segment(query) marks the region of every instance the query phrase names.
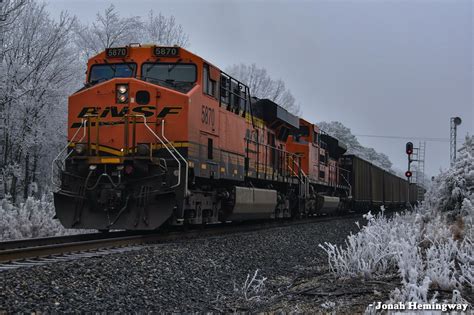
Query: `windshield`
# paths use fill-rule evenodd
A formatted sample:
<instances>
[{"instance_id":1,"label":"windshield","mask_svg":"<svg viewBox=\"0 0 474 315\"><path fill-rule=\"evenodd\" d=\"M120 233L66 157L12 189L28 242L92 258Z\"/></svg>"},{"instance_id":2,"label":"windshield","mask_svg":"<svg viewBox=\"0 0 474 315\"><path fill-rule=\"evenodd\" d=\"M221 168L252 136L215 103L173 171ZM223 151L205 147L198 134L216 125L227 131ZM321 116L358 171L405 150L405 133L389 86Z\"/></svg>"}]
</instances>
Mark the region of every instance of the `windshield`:
<instances>
[{"instance_id":1,"label":"windshield","mask_svg":"<svg viewBox=\"0 0 474 315\"><path fill-rule=\"evenodd\" d=\"M104 81L110 80L115 77L119 77L121 78L134 76L136 68L136 64L122 63L120 64L107 64L93 65L91 68L89 78L89 83L94 84Z\"/></svg>"},{"instance_id":2,"label":"windshield","mask_svg":"<svg viewBox=\"0 0 474 315\"><path fill-rule=\"evenodd\" d=\"M195 64L182 64L178 63L145 63L142 67L142 79L147 81L180 91L180 92L187 93L192 88L197 77L196 68Z\"/></svg>"}]
</instances>

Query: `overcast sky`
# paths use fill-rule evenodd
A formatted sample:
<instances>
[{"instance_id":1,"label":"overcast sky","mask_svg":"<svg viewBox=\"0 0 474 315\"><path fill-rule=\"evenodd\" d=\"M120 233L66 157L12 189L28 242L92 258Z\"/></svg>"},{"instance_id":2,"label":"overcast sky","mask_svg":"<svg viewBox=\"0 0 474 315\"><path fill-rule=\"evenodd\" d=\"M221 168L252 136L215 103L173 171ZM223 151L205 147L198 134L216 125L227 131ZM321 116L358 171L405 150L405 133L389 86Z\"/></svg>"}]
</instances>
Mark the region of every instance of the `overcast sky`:
<instances>
[{"instance_id":1,"label":"overcast sky","mask_svg":"<svg viewBox=\"0 0 474 315\"><path fill-rule=\"evenodd\" d=\"M340 121L351 129L355 135L382 135L408 137L404 139L394 139L359 137L360 142L388 155L397 169L406 170L405 142L415 137L428 138L445 138L444 142L427 141L426 170L431 175L449 166L449 118L458 115L464 120L457 132L461 140L467 133L474 134L473 57L473 2L468 0L418 1L294 1L202 1L114 0L114 5L123 16L146 15L149 10L175 16L190 36L189 49L223 69L234 63L253 63L266 68L272 77L284 79L301 106L304 118L311 121ZM98 10L102 11L112 2L99 0L49 0L48 10L55 16L65 9L85 22L93 21Z\"/></svg>"}]
</instances>

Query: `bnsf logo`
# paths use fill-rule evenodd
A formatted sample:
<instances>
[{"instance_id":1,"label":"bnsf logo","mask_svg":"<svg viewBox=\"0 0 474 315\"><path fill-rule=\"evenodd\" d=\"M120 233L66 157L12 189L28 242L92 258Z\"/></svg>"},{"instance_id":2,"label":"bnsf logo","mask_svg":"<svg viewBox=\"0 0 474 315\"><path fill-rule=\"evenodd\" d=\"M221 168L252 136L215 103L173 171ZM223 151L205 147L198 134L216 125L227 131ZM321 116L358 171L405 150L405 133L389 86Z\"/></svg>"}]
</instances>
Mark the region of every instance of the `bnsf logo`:
<instances>
[{"instance_id":1,"label":"bnsf logo","mask_svg":"<svg viewBox=\"0 0 474 315\"><path fill-rule=\"evenodd\" d=\"M110 106L105 108L95 107L84 107L80 112L76 118L84 118L89 115L96 116L103 118L111 117L112 118L121 118L129 113L129 107L124 107L120 109L116 106ZM156 109L156 106L138 106L131 109L131 112L136 114L143 115L146 117L152 117ZM171 114L179 114L182 107L164 107L159 113L156 117L159 118L163 118ZM71 128L76 128L81 126L81 122L77 122L72 124Z\"/></svg>"},{"instance_id":2,"label":"bnsf logo","mask_svg":"<svg viewBox=\"0 0 474 315\"><path fill-rule=\"evenodd\" d=\"M108 116L113 117L124 117L129 111L129 107L125 107L119 110L117 106L110 106L103 109L99 107L84 107L81 111L77 117L79 118L83 118L87 115L97 115L102 118L104 118ZM140 106L132 108L132 112L137 114L141 114L147 117L152 117L156 108L155 106ZM157 116L157 118L162 118L170 114L178 114L182 107L164 107L161 111Z\"/></svg>"}]
</instances>

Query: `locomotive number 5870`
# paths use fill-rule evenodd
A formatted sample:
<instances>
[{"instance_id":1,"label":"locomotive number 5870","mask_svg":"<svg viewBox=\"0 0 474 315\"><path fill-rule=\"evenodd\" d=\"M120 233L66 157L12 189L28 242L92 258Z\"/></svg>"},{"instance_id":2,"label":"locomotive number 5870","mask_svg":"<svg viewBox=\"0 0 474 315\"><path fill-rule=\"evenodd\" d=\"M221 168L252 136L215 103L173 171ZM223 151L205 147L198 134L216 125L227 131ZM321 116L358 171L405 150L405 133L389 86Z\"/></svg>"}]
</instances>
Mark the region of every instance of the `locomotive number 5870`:
<instances>
[{"instance_id":1,"label":"locomotive number 5870","mask_svg":"<svg viewBox=\"0 0 474 315\"><path fill-rule=\"evenodd\" d=\"M215 122L215 110L204 105L202 107L201 120L203 124L214 126Z\"/></svg>"}]
</instances>

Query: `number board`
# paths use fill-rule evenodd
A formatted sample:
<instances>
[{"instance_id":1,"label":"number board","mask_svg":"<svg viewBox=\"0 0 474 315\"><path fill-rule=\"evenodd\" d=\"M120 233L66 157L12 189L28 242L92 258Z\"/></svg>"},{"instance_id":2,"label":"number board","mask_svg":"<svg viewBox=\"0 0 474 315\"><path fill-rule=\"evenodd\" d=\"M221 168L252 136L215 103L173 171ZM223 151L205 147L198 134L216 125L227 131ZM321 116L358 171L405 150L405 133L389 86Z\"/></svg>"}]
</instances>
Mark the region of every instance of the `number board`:
<instances>
[{"instance_id":1,"label":"number board","mask_svg":"<svg viewBox=\"0 0 474 315\"><path fill-rule=\"evenodd\" d=\"M153 50L154 55L157 57L178 57L180 53L180 49L177 47L159 47L155 46Z\"/></svg>"},{"instance_id":2,"label":"number board","mask_svg":"<svg viewBox=\"0 0 474 315\"><path fill-rule=\"evenodd\" d=\"M105 50L106 56L106 58L126 58L128 55L128 47L121 47L117 48L108 48Z\"/></svg>"}]
</instances>

